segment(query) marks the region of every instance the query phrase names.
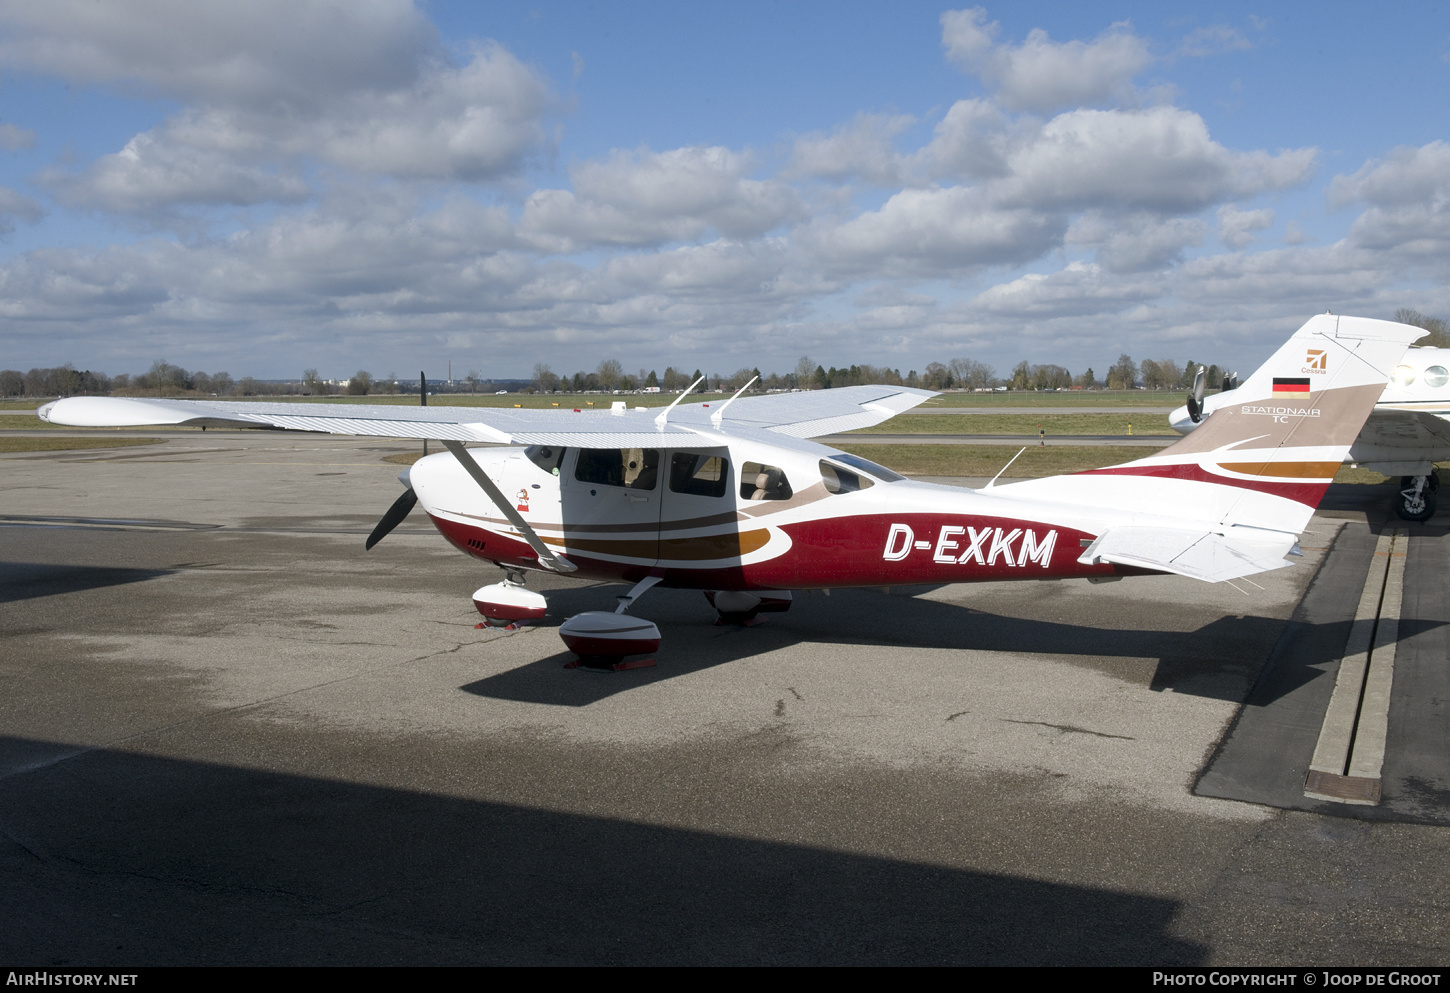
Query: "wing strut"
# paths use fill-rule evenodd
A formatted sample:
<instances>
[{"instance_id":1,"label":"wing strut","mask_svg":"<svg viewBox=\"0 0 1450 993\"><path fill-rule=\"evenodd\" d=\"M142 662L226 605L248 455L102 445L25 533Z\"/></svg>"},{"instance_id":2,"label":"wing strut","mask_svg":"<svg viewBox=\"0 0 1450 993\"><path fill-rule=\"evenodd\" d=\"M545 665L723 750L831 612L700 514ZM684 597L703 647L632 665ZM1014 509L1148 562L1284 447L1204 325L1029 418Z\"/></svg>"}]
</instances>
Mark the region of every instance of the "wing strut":
<instances>
[{"instance_id":1,"label":"wing strut","mask_svg":"<svg viewBox=\"0 0 1450 993\"><path fill-rule=\"evenodd\" d=\"M465 446L460 442L442 438L442 443L486 494L512 525L516 527L537 555L541 564L553 571L563 574L577 572L577 566L548 548L533 529L521 516L494 483L472 458L467 455Z\"/></svg>"}]
</instances>

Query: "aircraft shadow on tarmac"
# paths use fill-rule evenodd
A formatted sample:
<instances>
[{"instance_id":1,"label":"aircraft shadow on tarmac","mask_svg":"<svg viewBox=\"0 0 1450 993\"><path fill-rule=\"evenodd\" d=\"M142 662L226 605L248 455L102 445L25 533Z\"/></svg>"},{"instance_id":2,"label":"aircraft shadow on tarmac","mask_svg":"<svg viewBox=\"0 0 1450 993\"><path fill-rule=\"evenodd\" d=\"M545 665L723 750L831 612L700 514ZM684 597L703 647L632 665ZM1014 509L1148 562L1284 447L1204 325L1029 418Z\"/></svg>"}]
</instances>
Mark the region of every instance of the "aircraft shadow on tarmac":
<instances>
[{"instance_id":1,"label":"aircraft shadow on tarmac","mask_svg":"<svg viewBox=\"0 0 1450 993\"><path fill-rule=\"evenodd\" d=\"M70 754L62 763L7 777L0 799L0 836L4 839L7 899L0 903L0 958L17 963L98 962L159 965L652 964L1044 964L1191 965L1203 962L1207 949L1170 933L1180 905L1172 899L851 853L327 779L102 749L82 753L63 743L0 736L0 766L12 752ZM863 816L885 817L866 795ZM489 770L475 770L485 789Z\"/></svg>"},{"instance_id":2,"label":"aircraft shadow on tarmac","mask_svg":"<svg viewBox=\"0 0 1450 993\"><path fill-rule=\"evenodd\" d=\"M928 587L898 588L888 595L873 589L835 590L831 596L799 596L789 615L769 615L768 623L751 628L712 625L714 614L698 591L650 591L649 607L634 611L659 623L663 638L656 667L617 673L562 669L574 656L566 650L460 687L464 691L493 699L580 707L653 682L683 676L744 657L780 650L805 641L935 649L956 649L1063 656L1158 659L1150 688L1238 702L1246 697L1273 645L1284 640L1312 642L1319 654L1296 653L1298 666L1275 681L1275 690L1286 693L1334 668L1348 636L1352 620L1313 623L1297 617L1288 621L1261 616L1221 617L1191 631L1115 629L1006 616L911 595ZM600 587L550 591L550 613L562 617L603 606ZM1403 618L1401 640L1446 622Z\"/></svg>"},{"instance_id":3,"label":"aircraft shadow on tarmac","mask_svg":"<svg viewBox=\"0 0 1450 993\"><path fill-rule=\"evenodd\" d=\"M147 581L171 574L174 569L147 569L103 566L63 565L48 563L0 562L0 603L5 603Z\"/></svg>"}]
</instances>

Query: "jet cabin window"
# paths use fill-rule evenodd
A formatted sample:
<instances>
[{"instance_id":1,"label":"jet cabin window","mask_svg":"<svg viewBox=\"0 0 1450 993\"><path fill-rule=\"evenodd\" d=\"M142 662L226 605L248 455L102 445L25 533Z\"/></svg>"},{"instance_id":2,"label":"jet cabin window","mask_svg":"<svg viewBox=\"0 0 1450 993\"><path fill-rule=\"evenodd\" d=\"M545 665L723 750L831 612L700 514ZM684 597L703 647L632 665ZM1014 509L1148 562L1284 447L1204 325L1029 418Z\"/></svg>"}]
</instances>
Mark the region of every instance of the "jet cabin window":
<instances>
[{"instance_id":1,"label":"jet cabin window","mask_svg":"<svg viewBox=\"0 0 1450 993\"><path fill-rule=\"evenodd\" d=\"M780 468L752 462L742 464L740 475L741 480L740 491L741 498L745 500L788 500L794 494L784 473Z\"/></svg>"},{"instance_id":2,"label":"jet cabin window","mask_svg":"<svg viewBox=\"0 0 1450 993\"><path fill-rule=\"evenodd\" d=\"M720 457L686 452L673 453L671 461L669 487L672 492L713 497L724 497L728 484L728 461Z\"/></svg>"},{"instance_id":3,"label":"jet cabin window","mask_svg":"<svg viewBox=\"0 0 1450 993\"><path fill-rule=\"evenodd\" d=\"M580 449L574 477L581 482L621 487L636 490L655 490L659 458L659 450L647 449Z\"/></svg>"},{"instance_id":4,"label":"jet cabin window","mask_svg":"<svg viewBox=\"0 0 1450 993\"><path fill-rule=\"evenodd\" d=\"M561 461L567 449L557 446L534 445L525 449L525 456L542 470L555 476L559 476Z\"/></svg>"}]
</instances>

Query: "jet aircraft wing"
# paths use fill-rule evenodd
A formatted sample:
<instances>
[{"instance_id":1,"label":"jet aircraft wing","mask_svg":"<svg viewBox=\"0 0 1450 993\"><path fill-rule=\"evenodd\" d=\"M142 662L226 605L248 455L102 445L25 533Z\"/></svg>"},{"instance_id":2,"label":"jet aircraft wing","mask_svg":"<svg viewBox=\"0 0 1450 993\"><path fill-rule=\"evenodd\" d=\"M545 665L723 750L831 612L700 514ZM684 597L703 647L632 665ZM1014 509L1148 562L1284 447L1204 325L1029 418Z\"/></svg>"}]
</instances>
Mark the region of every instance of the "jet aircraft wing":
<instances>
[{"instance_id":1,"label":"jet aircraft wing","mask_svg":"<svg viewBox=\"0 0 1450 993\"><path fill-rule=\"evenodd\" d=\"M1371 413L1361 433L1361 441L1397 447L1421 447L1426 448L1450 446L1450 421L1443 416L1447 411L1447 404L1439 402L1432 407L1426 404L1410 405L1379 404Z\"/></svg>"},{"instance_id":2,"label":"jet aircraft wing","mask_svg":"<svg viewBox=\"0 0 1450 993\"><path fill-rule=\"evenodd\" d=\"M846 388L677 405L662 418L665 408L593 410L472 407L442 405L417 406L94 397L65 398L45 405L36 413L50 423L87 427L120 427L166 425L203 425L265 427L342 434L522 445L543 444L589 448L659 447L663 445L699 446L703 435L740 430L763 430L798 439L876 425L936 394L930 391L890 386L860 386Z\"/></svg>"}]
</instances>

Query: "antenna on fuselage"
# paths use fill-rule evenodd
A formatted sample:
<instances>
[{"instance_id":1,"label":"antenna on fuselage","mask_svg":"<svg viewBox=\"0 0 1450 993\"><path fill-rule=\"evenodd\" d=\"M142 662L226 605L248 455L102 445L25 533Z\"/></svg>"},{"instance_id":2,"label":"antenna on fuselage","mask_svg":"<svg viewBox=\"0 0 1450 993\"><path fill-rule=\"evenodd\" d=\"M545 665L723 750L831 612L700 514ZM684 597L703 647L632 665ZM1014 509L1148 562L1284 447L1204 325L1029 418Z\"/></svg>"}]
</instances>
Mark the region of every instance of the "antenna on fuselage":
<instances>
[{"instance_id":1,"label":"antenna on fuselage","mask_svg":"<svg viewBox=\"0 0 1450 993\"><path fill-rule=\"evenodd\" d=\"M755 376L744 386L733 395L715 412L711 416L711 423L717 430L722 426L723 414L728 406L756 381L759 377Z\"/></svg>"},{"instance_id":2,"label":"antenna on fuselage","mask_svg":"<svg viewBox=\"0 0 1450 993\"><path fill-rule=\"evenodd\" d=\"M426 374L420 370L420 388L421 406L427 407ZM428 440L425 438L423 442L423 454L426 458L428 454Z\"/></svg>"},{"instance_id":3,"label":"antenna on fuselage","mask_svg":"<svg viewBox=\"0 0 1450 993\"><path fill-rule=\"evenodd\" d=\"M694 388L700 384L706 377L701 376L685 390L655 418L654 422L657 428L661 430L666 426L667 418L669 413L680 401L693 392Z\"/></svg>"}]
</instances>

